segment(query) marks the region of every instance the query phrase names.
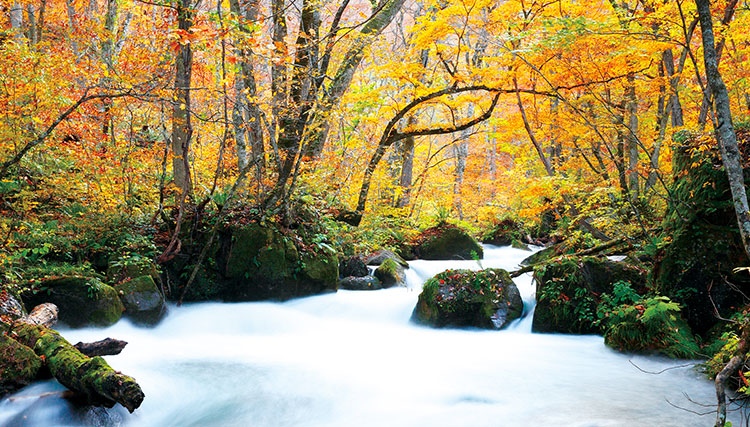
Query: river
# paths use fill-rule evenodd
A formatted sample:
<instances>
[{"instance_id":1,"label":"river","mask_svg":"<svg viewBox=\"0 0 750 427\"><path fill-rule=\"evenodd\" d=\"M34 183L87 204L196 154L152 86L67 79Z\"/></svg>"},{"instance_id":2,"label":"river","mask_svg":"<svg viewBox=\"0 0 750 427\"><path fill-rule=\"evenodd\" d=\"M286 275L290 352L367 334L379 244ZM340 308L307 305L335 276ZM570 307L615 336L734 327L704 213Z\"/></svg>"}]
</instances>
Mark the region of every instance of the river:
<instances>
[{"instance_id":1,"label":"river","mask_svg":"<svg viewBox=\"0 0 750 427\"><path fill-rule=\"evenodd\" d=\"M346 291L277 303L203 303L172 307L166 318L155 328L138 327L125 320L105 329L60 330L70 342L98 340L108 336L130 342L121 355L105 357L114 368L136 378L147 395L142 406L132 414L120 407L111 409L74 407L59 395L63 388L54 380L35 383L0 402L0 426L126 425L131 426L407 426L711 426L716 416L712 413L703 416L687 411L710 412L715 401L713 386L693 365L657 357L620 354L604 346L602 337L531 333L531 312L534 304L534 291L529 274L515 279L525 303L527 315L503 331L431 329L408 322L424 280L448 268L481 268L477 261L413 261L407 275L408 287L374 291ZM481 266L514 269L530 252L515 249L486 246ZM744 425L734 414L735 427Z\"/></svg>"}]
</instances>

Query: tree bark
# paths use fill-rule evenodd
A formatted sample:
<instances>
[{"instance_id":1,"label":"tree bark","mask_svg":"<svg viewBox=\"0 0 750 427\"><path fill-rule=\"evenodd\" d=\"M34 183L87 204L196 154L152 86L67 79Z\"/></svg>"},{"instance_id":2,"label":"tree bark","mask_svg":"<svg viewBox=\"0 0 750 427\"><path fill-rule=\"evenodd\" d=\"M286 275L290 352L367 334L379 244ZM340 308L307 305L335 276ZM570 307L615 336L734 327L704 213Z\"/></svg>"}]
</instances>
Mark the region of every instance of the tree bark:
<instances>
[{"instance_id":1,"label":"tree bark","mask_svg":"<svg viewBox=\"0 0 750 427\"><path fill-rule=\"evenodd\" d=\"M57 306L48 303L35 307L29 316L16 320L12 325L13 338L20 343L34 350L36 354L43 357L51 373L61 384L83 396L89 404L110 407L117 403L127 408L131 413L140 406L144 397L142 390L133 378L115 371L100 357L89 358L74 347L57 332L46 326L56 323L57 317Z\"/></svg>"},{"instance_id":2,"label":"tree bark","mask_svg":"<svg viewBox=\"0 0 750 427\"><path fill-rule=\"evenodd\" d=\"M192 135L191 114L191 85L193 54L190 43L180 43L178 49L175 61L175 99L172 111L172 137L173 173L175 185L179 188L182 194L186 196L192 194L192 184L189 159ZM176 6L178 29L186 35L193 24L194 10L199 0L194 3L190 0L176 0Z\"/></svg>"},{"instance_id":3,"label":"tree bark","mask_svg":"<svg viewBox=\"0 0 750 427\"><path fill-rule=\"evenodd\" d=\"M708 84L704 92L700 110L698 122L701 127L705 126L711 105L715 95L714 91L710 84ZM722 26L728 26L734 15L738 1L739 0L728 0L721 23ZM725 45L725 39L723 36L715 46L717 67L721 59L723 49Z\"/></svg>"},{"instance_id":4,"label":"tree bark","mask_svg":"<svg viewBox=\"0 0 750 427\"><path fill-rule=\"evenodd\" d=\"M696 0L701 25L705 67L707 80L715 99L715 107L717 122L716 135L719 143L722 160L728 178L739 229L746 255L750 258L750 210L745 187L742 160L733 126L728 93L726 87L718 69L718 59L714 41L713 26L709 0Z\"/></svg>"},{"instance_id":5,"label":"tree bark","mask_svg":"<svg viewBox=\"0 0 750 427\"><path fill-rule=\"evenodd\" d=\"M105 339L90 343L86 343L80 342L74 345L76 349L86 356L91 357L97 356L114 355L120 354L121 352L127 344L127 342L111 338L107 338Z\"/></svg>"}]
</instances>

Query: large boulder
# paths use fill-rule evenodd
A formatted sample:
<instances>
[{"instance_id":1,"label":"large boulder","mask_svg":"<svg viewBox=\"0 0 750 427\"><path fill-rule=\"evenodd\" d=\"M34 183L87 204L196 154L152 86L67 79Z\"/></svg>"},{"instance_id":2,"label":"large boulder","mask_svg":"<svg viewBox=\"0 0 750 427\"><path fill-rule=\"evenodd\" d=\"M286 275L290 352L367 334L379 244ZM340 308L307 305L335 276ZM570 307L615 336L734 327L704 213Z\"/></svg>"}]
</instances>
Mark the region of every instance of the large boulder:
<instances>
[{"instance_id":1,"label":"large boulder","mask_svg":"<svg viewBox=\"0 0 750 427\"><path fill-rule=\"evenodd\" d=\"M673 157L674 183L670 193L672 201L669 205L662 226L661 248L656 252L652 279L656 290L683 305L683 314L693 331L704 336L719 320L716 313L725 318L730 317L740 301L744 300L750 285L750 276L745 272L735 272L734 268L747 266L747 261L739 231L728 181L718 153L715 149L707 151L694 149L699 145L698 137L685 133L677 134ZM749 137L747 131L738 132L738 138L741 146L747 146ZM746 187L750 186L750 170L745 169Z\"/></svg>"},{"instance_id":2,"label":"large boulder","mask_svg":"<svg viewBox=\"0 0 750 427\"><path fill-rule=\"evenodd\" d=\"M490 244L498 246L509 246L513 244L523 244L528 242L528 239L523 229L522 225L511 219L507 218L498 222L485 232L481 239L482 243Z\"/></svg>"},{"instance_id":3,"label":"large boulder","mask_svg":"<svg viewBox=\"0 0 750 427\"><path fill-rule=\"evenodd\" d=\"M629 283L636 292L641 293L645 292L646 271L638 267L622 262L613 261L606 258L562 256L548 263L535 268L534 273L536 288L537 303L533 319L532 330L536 332L554 332L583 334L601 332L596 310L603 294L611 292L613 285L619 282Z\"/></svg>"},{"instance_id":4,"label":"large boulder","mask_svg":"<svg viewBox=\"0 0 750 427\"><path fill-rule=\"evenodd\" d=\"M391 260L405 268L409 268L408 263L399 255L394 252L389 250L384 249L376 252L365 259L365 263L368 265L379 266L387 259Z\"/></svg>"},{"instance_id":5,"label":"large boulder","mask_svg":"<svg viewBox=\"0 0 750 427\"><path fill-rule=\"evenodd\" d=\"M482 271L460 270L448 270L433 277L426 282L418 299L417 305L412 315L412 320L418 323L436 327L473 327L493 329L501 329L514 319L519 318L523 311L523 304L519 291L506 270L498 269L487 269Z\"/></svg>"},{"instance_id":6,"label":"large boulder","mask_svg":"<svg viewBox=\"0 0 750 427\"><path fill-rule=\"evenodd\" d=\"M349 276L344 278L339 281L339 289L354 290L378 290L383 288L382 284L376 277L368 275L368 276L361 277Z\"/></svg>"},{"instance_id":7,"label":"large boulder","mask_svg":"<svg viewBox=\"0 0 750 427\"><path fill-rule=\"evenodd\" d=\"M115 260L109 262L106 273L106 278L109 283L116 283L146 275L152 277L154 282L159 283L160 279L160 270L157 264L149 258L138 255L129 255L119 257Z\"/></svg>"},{"instance_id":8,"label":"large boulder","mask_svg":"<svg viewBox=\"0 0 750 427\"><path fill-rule=\"evenodd\" d=\"M454 259L469 260L483 257L483 250L476 240L463 230L455 226L444 223L423 231L417 238L413 250L414 254L420 259L435 260Z\"/></svg>"},{"instance_id":9,"label":"large boulder","mask_svg":"<svg viewBox=\"0 0 750 427\"><path fill-rule=\"evenodd\" d=\"M145 275L116 284L115 287L125 308L125 316L139 323L154 324L158 322L166 311L165 302L164 298L158 287L150 275Z\"/></svg>"},{"instance_id":10,"label":"large boulder","mask_svg":"<svg viewBox=\"0 0 750 427\"><path fill-rule=\"evenodd\" d=\"M369 275L369 270L367 266L362 258L358 256L354 256L345 259L340 262L339 267L339 273L341 277L363 277Z\"/></svg>"},{"instance_id":11,"label":"large boulder","mask_svg":"<svg viewBox=\"0 0 750 427\"><path fill-rule=\"evenodd\" d=\"M404 267L397 263L391 259L387 259L375 269L374 276L382 282L382 287L387 288L394 286L406 286L406 276Z\"/></svg>"},{"instance_id":12,"label":"large boulder","mask_svg":"<svg viewBox=\"0 0 750 427\"><path fill-rule=\"evenodd\" d=\"M27 385L36 379L43 364L42 359L34 353L32 349L5 335L0 335L0 397Z\"/></svg>"},{"instance_id":13,"label":"large boulder","mask_svg":"<svg viewBox=\"0 0 750 427\"><path fill-rule=\"evenodd\" d=\"M70 276L46 280L35 286L34 290L25 292L22 297L27 310L46 302L51 302L59 307L59 320L71 327L100 326L108 326L117 322L125 309L115 289L103 283L99 279L91 277Z\"/></svg>"},{"instance_id":14,"label":"large boulder","mask_svg":"<svg viewBox=\"0 0 750 427\"><path fill-rule=\"evenodd\" d=\"M607 313L606 321L605 344L618 350L631 352L650 353L656 352L669 357L678 358L697 358L702 357L701 351L689 327L681 314L680 306L665 296L659 296L643 299L620 305Z\"/></svg>"},{"instance_id":15,"label":"large boulder","mask_svg":"<svg viewBox=\"0 0 750 427\"><path fill-rule=\"evenodd\" d=\"M339 276L338 269L338 260L334 251L325 245L315 246L315 252L308 245L302 245L299 250L292 239L273 228L252 223L238 228L227 230L222 239L220 250L217 256L218 280L223 282L219 299L239 301L272 299L281 300L333 291L337 289Z\"/></svg>"}]
</instances>

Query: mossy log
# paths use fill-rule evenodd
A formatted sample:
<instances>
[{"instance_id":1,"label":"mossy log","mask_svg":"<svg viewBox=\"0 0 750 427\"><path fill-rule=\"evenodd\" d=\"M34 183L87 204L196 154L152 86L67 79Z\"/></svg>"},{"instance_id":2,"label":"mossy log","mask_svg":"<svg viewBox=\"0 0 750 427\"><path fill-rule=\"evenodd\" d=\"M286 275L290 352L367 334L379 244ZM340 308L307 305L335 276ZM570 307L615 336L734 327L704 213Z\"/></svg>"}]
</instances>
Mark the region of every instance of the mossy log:
<instances>
[{"instance_id":1,"label":"mossy log","mask_svg":"<svg viewBox=\"0 0 750 427\"><path fill-rule=\"evenodd\" d=\"M145 397L140 387L134 379L111 368L103 358L97 356L92 358L85 356L57 332L46 327L27 320L36 312L50 314L49 306L43 310L33 310L31 315L14 323L13 328L13 337L20 343L34 350L35 353L44 359L52 375L63 385L85 398L86 403L99 406L111 407L118 402L132 413L140 405Z\"/></svg>"}]
</instances>

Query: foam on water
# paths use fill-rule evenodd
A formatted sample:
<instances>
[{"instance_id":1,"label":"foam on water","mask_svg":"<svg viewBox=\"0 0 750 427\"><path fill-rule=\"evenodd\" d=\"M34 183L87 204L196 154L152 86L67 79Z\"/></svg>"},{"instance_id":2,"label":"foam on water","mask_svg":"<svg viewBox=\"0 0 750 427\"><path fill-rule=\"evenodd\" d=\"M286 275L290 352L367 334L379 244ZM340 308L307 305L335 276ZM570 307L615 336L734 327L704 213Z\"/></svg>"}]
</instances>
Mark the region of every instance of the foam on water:
<instances>
[{"instance_id":1,"label":"foam on water","mask_svg":"<svg viewBox=\"0 0 750 427\"><path fill-rule=\"evenodd\" d=\"M656 357L623 355L606 348L601 337L530 333L531 315L500 331L429 329L408 322L424 280L448 268L481 268L476 261L414 261L407 273L409 287L374 291L345 291L280 303L202 303L170 308L169 314L155 329L139 328L124 320L109 328L62 331L71 342L96 340L109 336L130 342L121 355L106 358L113 367L137 378L147 396L141 408L131 415L121 408L105 409L75 408L58 395L62 387L54 381L39 382L0 402L0 425L35 426L74 425L195 426L522 426L712 426L713 415L701 416L673 407L669 402L701 412L707 411L686 399L712 404L715 400L712 384L691 367L672 369L656 376L638 370L659 371L680 363ZM488 246L481 266L513 269L530 252ZM529 275L516 279L528 312L533 309L534 290Z\"/></svg>"}]
</instances>

